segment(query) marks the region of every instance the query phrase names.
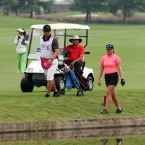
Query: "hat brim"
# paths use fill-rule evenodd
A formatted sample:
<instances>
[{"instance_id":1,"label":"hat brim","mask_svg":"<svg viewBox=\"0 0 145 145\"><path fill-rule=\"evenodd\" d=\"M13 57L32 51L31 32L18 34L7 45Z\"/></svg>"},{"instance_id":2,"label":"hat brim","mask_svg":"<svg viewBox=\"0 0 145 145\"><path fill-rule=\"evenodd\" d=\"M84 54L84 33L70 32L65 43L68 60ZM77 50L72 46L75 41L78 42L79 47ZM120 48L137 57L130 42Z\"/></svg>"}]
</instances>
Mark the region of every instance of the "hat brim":
<instances>
[{"instance_id":1,"label":"hat brim","mask_svg":"<svg viewBox=\"0 0 145 145\"><path fill-rule=\"evenodd\" d=\"M52 30L48 29L50 30L46 29L43 29L43 31L49 31L50 32Z\"/></svg>"},{"instance_id":2,"label":"hat brim","mask_svg":"<svg viewBox=\"0 0 145 145\"><path fill-rule=\"evenodd\" d=\"M23 31L18 29L16 30L19 32L24 32L24 29Z\"/></svg>"},{"instance_id":3,"label":"hat brim","mask_svg":"<svg viewBox=\"0 0 145 145\"><path fill-rule=\"evenodd\" d=\"M114 48L106 48L106 50L110 50Z\"/></svg>"},{"instance_id":4,"label":"hat brim","mask_svg":"<svg viewBox=\"0 0 145 145\"><path fill-rule=\"evenodd\" d=\"M82 39L69 39L69 40L72 44L72 40L79 40L79 43L83 42L82 41Z\"/></svg>"}]
</instances>

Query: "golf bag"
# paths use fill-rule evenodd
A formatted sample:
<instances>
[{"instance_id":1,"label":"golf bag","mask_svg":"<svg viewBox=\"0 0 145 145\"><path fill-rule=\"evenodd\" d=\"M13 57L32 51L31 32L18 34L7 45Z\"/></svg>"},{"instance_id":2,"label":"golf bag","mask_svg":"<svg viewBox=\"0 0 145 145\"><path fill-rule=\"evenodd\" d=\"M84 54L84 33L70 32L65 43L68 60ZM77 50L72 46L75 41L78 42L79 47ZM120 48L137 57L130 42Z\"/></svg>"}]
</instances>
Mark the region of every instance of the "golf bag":
<instances>
[{"instance_id":1,"label":"golf bag","mask_svg":"<svg viewBox=\"0 0 145 145\"><path fill-rule=\"evenodd\" d=\"M83 71L81 69L77 70L78 69L74 67L74 70L77 78L80 84L80 88L84 90L84 91L88 89L89 87L89 83L87 79L83 76L82 77Z\"/></svg>"},{"instance_id":2,"label":"golf bag","mask_svg":"<svg viewBox=\"0 0 145 145\"><path fill-rule=\"evenodd\" d=\"M83 75L84 65L85 67L85 62L78 62L78 61L74 63L74 66L72 66L74 70L76 76L80 84L80 88L84 90L87 90L89 86L89 84L88 80L84 77L81 75ZM70 66L72 61L66 60L63 62L68 65L69 66Z\"/></svg>"}]
</instances>

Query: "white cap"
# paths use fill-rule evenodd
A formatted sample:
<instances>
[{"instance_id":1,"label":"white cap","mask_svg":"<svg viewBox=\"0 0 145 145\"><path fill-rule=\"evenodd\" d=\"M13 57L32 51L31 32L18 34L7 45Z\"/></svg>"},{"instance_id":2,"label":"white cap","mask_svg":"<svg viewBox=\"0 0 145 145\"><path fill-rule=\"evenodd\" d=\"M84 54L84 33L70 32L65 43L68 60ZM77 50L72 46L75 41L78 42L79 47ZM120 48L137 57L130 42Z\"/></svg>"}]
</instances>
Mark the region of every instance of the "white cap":
<instances>
[{"instance_id":1,"label":"white cap","mask_svg":"<svg viewBox=\"0 0 145 145\"><path fill-rule=\"evenodd\" d=\"M16 30L19 32L25 32L25 29L24 28L20 28Z\"/></svg>"}]
</instances>

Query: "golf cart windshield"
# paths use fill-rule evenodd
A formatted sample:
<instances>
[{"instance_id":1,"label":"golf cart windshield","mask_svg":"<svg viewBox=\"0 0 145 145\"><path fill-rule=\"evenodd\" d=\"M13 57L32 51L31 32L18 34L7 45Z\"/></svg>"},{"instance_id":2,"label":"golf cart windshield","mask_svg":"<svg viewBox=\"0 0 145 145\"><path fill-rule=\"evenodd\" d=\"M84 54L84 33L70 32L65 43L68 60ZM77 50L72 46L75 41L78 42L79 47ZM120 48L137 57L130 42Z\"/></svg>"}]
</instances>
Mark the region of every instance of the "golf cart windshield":
<instances>
[{"instance_id":1,"label":"golf cart windshield","mask_svg":"<svg viewBox=\"0 0 145 145\"><path fill-rule=\"evenodd\" d=\"M82 38L82 41L81 46L82 44L85 48L87 46L88 40L88 30L90 29L89 26L85 25L73 24L59 23L55 23L57 24L49 24L51 27L51 35L54 36L58 40L60 53L59 54L59 59L63 58L66 46L70 44L69 39L74 35L80 35L78 36ZM32 30L30 39L30 43L28 51L28 55L27 64L29 59L32 60L39 60L40 58L40 37L44 36L43 35L43 31L42 31L44 24L33 25L31 26Z\"/></svg>"}]
</instances>

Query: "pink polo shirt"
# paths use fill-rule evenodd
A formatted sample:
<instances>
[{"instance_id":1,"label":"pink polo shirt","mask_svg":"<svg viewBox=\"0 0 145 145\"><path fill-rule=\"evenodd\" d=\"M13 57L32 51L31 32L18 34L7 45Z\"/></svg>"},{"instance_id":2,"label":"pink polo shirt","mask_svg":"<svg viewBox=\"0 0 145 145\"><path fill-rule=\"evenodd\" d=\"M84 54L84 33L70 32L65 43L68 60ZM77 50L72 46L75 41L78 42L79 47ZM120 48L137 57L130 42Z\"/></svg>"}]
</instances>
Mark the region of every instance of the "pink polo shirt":
<instances>
[{"instance_id":1,"label":"pink polo shirt","mask_svg":"<svg viewBox=\"0 0 145 145\"><path fill-rule=\"evenodd\" d=\"M117 62L118 63L122 62L121 61L119 57L120 56L115 55L117 54L114 54L110 55L106 55L101 58L100 62L104 67L104 73L106 74L115 73L113 72L118 72Z\"/></svg>"}]
</instances>

